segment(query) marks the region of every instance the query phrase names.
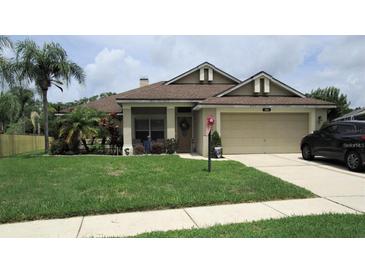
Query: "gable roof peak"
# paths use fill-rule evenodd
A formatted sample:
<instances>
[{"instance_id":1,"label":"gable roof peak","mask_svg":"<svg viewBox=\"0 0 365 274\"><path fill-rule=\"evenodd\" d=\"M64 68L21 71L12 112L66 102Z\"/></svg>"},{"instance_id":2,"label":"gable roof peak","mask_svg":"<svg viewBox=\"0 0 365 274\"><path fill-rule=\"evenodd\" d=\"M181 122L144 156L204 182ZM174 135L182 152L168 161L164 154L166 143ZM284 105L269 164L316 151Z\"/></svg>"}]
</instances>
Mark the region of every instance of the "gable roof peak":
<instances>
[{"instance_id":1,"label":"gable roof peak","mask_svg":"<svg viewBox=\"0 0 365 274\"><path fill-rule=\"evenodd\" d=\"M249 79L253 78L254 79L263 75L269 78L273 78L274 77L270 74L262 70L248 78L246 79Z\"/></svg>"},{"instance_id":2,"label":"gable roof peak","mask_svg":"<svg viewBox=\"0 0 365 274\"><path fill-rule=\"evenodd\" d=\"M237 85L217 95L216 97L222 97L227 94L258 78L258 77L265 76L271 80L269 81L271 81L279 85L296 95L303 98L305 97L305 94L282 82L274 77L268 73L264 71L261 71L249 77L242 81Z\"/></svg>"},{"instance_id":3,"label":"gable roof peak","mask_svg":"<svg viewBox=\"0 0 365 274\"><path fill-rule=\"evenodd\" d=\"M242 82L237 78L220 69L214 65L206 61L193 68L175 77L166 82L165 81L165 85L169 85L169 84L173 83L178 80L185 76L198 70L205 67L209 67L216 71L217 72L225 76L238 84Z\"/></svg>"}]
</instances>

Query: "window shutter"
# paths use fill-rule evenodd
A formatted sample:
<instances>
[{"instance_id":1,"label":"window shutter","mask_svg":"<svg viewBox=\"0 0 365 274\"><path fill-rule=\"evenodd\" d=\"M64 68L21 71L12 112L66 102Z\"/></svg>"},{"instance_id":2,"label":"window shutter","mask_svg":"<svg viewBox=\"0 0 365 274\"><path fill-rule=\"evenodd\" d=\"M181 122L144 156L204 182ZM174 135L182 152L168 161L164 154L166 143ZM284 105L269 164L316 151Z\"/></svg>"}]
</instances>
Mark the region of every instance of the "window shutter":
<instances>
[{"instance_id":1,"label":"window shutter","mask_svg":"<svg viewBox=\"0 0 365 274\"><path fill-rule=\"evenodd\" d=\"M213 69L211 68L209 68L208 73L208 81L213 81Z\"/></svg>"},{"instance_id":2,"label":"window shutter","mask_svg":"<svg viewBox=\"0 0 365 274\"><path fill-rule=\"evenodd\" d=\"M255 78L254 87L254 93L258 94L259 92L260 94L260 80L258 77L256 80Z\"/></svg>"},{"instance_id":3,"label":"window shutter","mask_svg":"<svg viewBox=\"0 0 365 274\"><path fill-rule=\"evenodd\" d=\"M204 68L200 68L200 81L204 81Z\"/></svg>"}]
</instances>

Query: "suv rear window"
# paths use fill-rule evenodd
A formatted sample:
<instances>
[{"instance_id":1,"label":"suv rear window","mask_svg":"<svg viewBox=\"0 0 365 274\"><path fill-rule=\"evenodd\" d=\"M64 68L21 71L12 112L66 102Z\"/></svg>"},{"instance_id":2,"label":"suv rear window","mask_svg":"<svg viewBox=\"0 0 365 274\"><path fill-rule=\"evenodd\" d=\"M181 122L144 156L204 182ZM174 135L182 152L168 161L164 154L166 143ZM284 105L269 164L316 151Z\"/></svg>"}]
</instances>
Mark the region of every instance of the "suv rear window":
<instances>
[{"instance_id":1,"label":"suv rear window","mask_svg":"<svg viewBox=\"0 0 365 274\"><path fill-rule=\"evenodd\" d=\"M361 133L365 133L365 124L359 124L357 125L360 132Z\"/></svg>"},{"instance_id":2,"label":"suv rear window","mask_svg":"<svg viewBox=\"0 0 365 274\"><path fill-rule=\"evenodd\" d=\"M356 131L356 127L353 125L349 125L339 124L337 127L337 132L342 133L354 133Z\"/></svg>"}]
</instances>

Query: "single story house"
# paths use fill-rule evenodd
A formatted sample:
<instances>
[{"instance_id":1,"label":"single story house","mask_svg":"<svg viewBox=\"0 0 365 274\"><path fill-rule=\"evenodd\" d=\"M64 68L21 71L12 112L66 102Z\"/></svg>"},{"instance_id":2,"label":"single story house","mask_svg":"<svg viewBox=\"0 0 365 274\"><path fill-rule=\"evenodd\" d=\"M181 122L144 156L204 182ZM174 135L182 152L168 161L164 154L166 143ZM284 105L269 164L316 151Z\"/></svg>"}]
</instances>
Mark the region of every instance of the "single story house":
<instances>
[{"instance_id":1,"label":"single story house","mask_svg":"<svg viewBox=\"0 0 365 274\"><path fill-rule=\"evenodd\" d=\"M89 103L88 106L104 111L119 113L122 117L121 127L123 132L124 149L128 148L132 153L134 144L141 142L149 136L155 141L171 138L177 138L179 152L196 152L204 156L208 153L208 139L206 133L206 120L209 115L215 116L214 129L221 135L224 154L259 153L285 153L298 152L301 138L305 135L319 128L327 119L327 111L331 108L336 108L334 104L328 102L307 97L302 93L263 71L259 72L244 80L240 80L208 62L205 62L169 80L150 84L147 78L140 79L140 87Z\"/></svg>"},{"instance_id":2,"label":"single story house","mask_svg":"<svg viewBox=\"0 0 365 274\"><path fill-rule=\"evenodd\" d=\"M338 121L355 120L365 120L365 108L359 108L352 111L342 116L335 119L334 120L334 121Z\"/></svg>"}]
</instances>

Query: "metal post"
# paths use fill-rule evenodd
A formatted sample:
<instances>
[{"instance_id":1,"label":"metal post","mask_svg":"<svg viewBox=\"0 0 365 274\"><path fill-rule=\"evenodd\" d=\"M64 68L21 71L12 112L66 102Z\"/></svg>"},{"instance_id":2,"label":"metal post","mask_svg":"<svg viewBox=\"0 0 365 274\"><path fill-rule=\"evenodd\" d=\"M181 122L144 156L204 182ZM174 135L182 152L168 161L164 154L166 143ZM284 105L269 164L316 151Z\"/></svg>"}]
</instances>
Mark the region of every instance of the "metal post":
<instances>
[{"instance_id":1,"label":"metal post","mask_svg":"<svg viewBox=\"0 0 365 274\"><path fill-rule=\"evenodd\" d=\"M211 172L211 131L209 131L208 138L208 172Z\"/></svg>"}]
</instances>

